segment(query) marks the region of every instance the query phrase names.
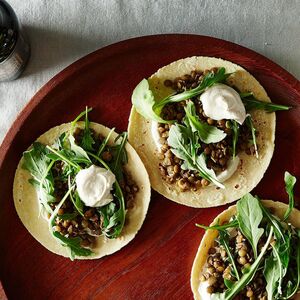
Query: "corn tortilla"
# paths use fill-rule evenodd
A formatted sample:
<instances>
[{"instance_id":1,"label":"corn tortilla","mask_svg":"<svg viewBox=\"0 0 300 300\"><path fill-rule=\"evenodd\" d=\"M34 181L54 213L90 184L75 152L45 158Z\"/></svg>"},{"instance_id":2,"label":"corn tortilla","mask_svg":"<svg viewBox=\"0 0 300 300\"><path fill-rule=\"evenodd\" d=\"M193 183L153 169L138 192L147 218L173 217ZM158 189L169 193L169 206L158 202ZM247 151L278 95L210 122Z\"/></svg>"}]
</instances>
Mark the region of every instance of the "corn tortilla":
<instances>
[{"instance_id":1,"label":"corn tortilla","mask_svg":"<svg viewBox=\"0 0 300 300\"><path fill-rule=\"evenodd\" d=\"M275 128L275 113L267 113L261 110L256 110L251 112L254 125L258 132L257 142L259 149L259 155L258 159L253 155L248 155L244 152L239 153L240 161L239 167L231 177L223 183L226 189L220 189L212 184L201 188L196 191L189 190L182 193L176 184L170 184L163 180L159 170L159 163L161 162L158 157L159 152L155 145L151 131L151 127L152 121L147 120L138 113L133 107L130 114L128 130L130 143L138 153L144 163L150 177L152 188L169 199L181 204L193 207L210 207L222 205L235 201L254 188L262 178L271 160L274 150ZM227 79L229 84L234 85L242 92L247 92L251 91L257 99L267 102L271 102L265 90L260 84L251 74L241 67L231 62L216 58L195 56L176 61L160 69L148 79L152 91L157 99L162 99L174 91L168 87L164 86L164 81L167 79L173 80L178 77L189 74L194 70L199 70L203 71L215 67L225 67L227 73L236 72Z\"/></svg>"}]
</instances>

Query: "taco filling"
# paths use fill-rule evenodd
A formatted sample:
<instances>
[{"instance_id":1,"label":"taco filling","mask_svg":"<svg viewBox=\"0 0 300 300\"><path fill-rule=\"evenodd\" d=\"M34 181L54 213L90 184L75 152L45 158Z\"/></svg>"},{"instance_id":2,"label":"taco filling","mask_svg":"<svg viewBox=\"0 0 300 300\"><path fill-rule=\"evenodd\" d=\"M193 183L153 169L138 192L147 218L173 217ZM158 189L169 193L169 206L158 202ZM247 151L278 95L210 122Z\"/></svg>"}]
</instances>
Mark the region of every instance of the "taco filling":
<instances>
[{"instance_id":1,"label":"taco filling","mask_svg":"<svg viewBox=\"0 0 300 300\"><path fill-rule=\"evenodd\" d=\"M173 90L170 95L162 99L156 99L154 93L151 89L148 81L144 79L135 89L132 96L132 103L139 114L151 121L151 135L157 149L159 162L158 166L162 179L170 184L176 184L182 192L190 190L196 191L213 183L219 188L224 188L223 183L235 173L240 163L239 155L243 152L258 159L260 146L256 139L260 133L256 130L253 118L251 114L253 110L263 110L269 112L289 109L289 107L260 101L255 98L250 90L246 93L239 90L230 80L231 73L227 73L224 67L203 70L195 70L173 80L169 79L164 79L164 87Z\"/></svg>"},{"instance_id":2,"label":"taco filling","mask_svg":"<svg viewBox=\"0 0 300 300\"><path fill-rule=\"evenodd\" d=\"M256 299L260 300L275 299L294 299L299 290L300 274L300 229L289 217L293 210L294 201L293 188L296 181L295 177L286 172L285 177L286 189L289 193L290 205L280 204L286 208L280 218L276 212L279 206L273 201L262 201L248 194L241 198L237 203L235 212L230 214L229 218L221 221L217 218L213 225L209 227L196 224L200 227L206 229L206 235L216 234L214 238L201 244L193 266L192 277L192 287L196 299ZM206 259L202 259L202 267L199 274L195 271L201 255L207 255Z\"/></svg>"},{"instance_id":3,"label":"taco filling","mask_svg":"<svg viewBox=\"0 0 300 300\"><path fill-rule=\"evenodd\" d=\"M139 187L125 166L127 162L127 152L125 148L127 141L127 133L120 134L113 143L109 142L114 129L112 129L106 137L99 134L90 127L88 116L90 109L86 109L72 123L69 131L62 133L52 145L45 145L39 142L35 142L30 150L23 153L23 168L30 172L31 177L29 181L36 189L38 196L40 212L48 222L49 230L53 238L70 250L70 256L72 260L77 256L91 256L98 237L103 236L109 239L117 239L121 234L126 222L126 212L135 206L135 196L139 191ZM83 128L77 126L77 122L84 117L85 119Z\"/></svg>"}]
</instances>

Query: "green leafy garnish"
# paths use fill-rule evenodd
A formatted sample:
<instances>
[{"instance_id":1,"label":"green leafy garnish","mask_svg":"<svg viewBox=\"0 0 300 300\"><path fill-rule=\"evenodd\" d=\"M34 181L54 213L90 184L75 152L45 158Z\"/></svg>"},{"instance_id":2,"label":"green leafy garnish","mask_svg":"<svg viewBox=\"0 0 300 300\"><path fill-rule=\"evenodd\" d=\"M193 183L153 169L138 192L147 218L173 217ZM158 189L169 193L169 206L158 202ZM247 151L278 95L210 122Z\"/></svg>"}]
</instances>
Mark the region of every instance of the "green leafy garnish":
<instances>
[{"instance_id":1,"label":"green leafy garnish","mask_svg":"<svg viewBox=\"0 0 300 300\"><path fill-rule=\"evenodd\" d=\"M96 155L99 157L101 157L101 155L105 148L108 144L109 140L115 129L116 128L112 128L109 133L106 137L102 142L98 150Z\"/></svg>"},{"instance_id":2,"label":"green leafy garnish","mask_svg":"<svg viewBox=\"0 0 300 300\"><path fill-rule=\"evenodd\" d=\"M116 220L115 213L116 215L117 208L116 204L114 202L110 202L110 203L102 207L100 207L97 209L102 217L103 219L103 226L108 230L112 228L115 224L115 218Z\"/></svg>"},{"instance_id":3,"label":"green leafy garnish","mask_svg":"<svg viewBox=\"0 0 300 300\"><path fill-rule=\"evenodd\" d=\"M192 101L188 101L186 107L184 108L186 113L186 117L188 120L193 132L197 133L198 134L201 141L207 144L214 143L216 143L222 140L226 137L226 133L214 126L209 126L206 122L202 122L199 118L196 113L196 109L194 104Z\"/></svg>"},{"instance_id":4,"label":"green leafy garnish","mask_svg":"<svg viewBox=\"0 0 300 300\"><path fill-rule=\"evenodd\" d=\"M117 205L112 202L103 207L98 208L98 210L103 219L103 228L104 228L103 232L107 238L114 238L120 235L121 232L124 225L123 221L125 216L124 217L123 211L122 209L118 209ZM117 191L115 195L115 196L122 199L123 195L118 192L120 191L117 187Z\"/></svg>"},{"instance_id":5,"label":"green leafy garnish","mask_svg":"<svg viewBox=\"0 0 300 300\"><path fill-rule=\"evenodd\" d=\"M75 139L73 135L71 135L69 136L70 146L70 150L74 152L73 154L71 153L69 153L69 155L73 157L70 158L74 161L74 160L78 163L83 163L87 165L91 165L91 161L85 150L80 146L77 145L75 141ZM68 154L66 155L68 156ZM65 152L66 154L66 151Z\"/></svg>"},{"instance_id":6,"label":"green leafy garnish","mask_svg":"<svg viewBox=\"0 0 300 300\"><path fill-rule=\"evenodd\" d=\"M171 150L176 156L185 162L181 165L182 169L186 169L193 170L199 172L200 176L213 183L219 187L224 189L224 186L218 181L216 176L213 170L207 168L206 163L206 158L204 153L198 154L199 144L197 135L192 130L190 126L187 127L177 124L172 125L169 132L168 143L171 148Z\"/></svg>"},{"instance_id":7,"label":"green leafy garnish","mask_svg":"<svg viewBox=\"0 0 300 300\"><path fill-rule=\"evenodd\" d=\"M84 216L84 204L81 200L77 191L73 192L75 193L71 192L70 194L70 198L74 206L78 213L82 216ZM68 180L68 186L70 190L72 186L71 180L71 178L69 175Z\"/></svg>"},{"instance_id":8,"label":"green leafy garnish","mask_svg":"<svg viewBox=\"0 0 300 300\"><path fill-rule=\"evenodd\" d=\"M48 151L44 145L38 142L34 142L31 149L23 153L23 157L24 161L22 167L31 173L33 177L29 182L38 188L39 192L39 198L40 202L47 211L51 214L52 210L48 204L48 202L52 202L55 200L54 193L54 181L51 170L49 168L50 163L51 165L51 160L48 156Z\"/></svg>"},{"instance_id":9,"label":"green leafy garnish","mask_svg":"<svg viewBox=\"0 0 300 300\"><path fill-rule=\"evenodd\" d=\"M217 230L219 231L224 230L230 228L234 228L238 227L239 223L238 223L237 219L235 219L227 223L222 225L218 225L206 226L201 224L197 224L197 222L195 225L200 228L207 230Z\"/></svg>"},{"instance_id":10,"label":"green leafy garnish","mask_svg":"<svg viewBox=\"0 0 300 300\"><path fill-rule=\"evenodd\" d=\"M71 213L67 213L60 215L59 216L60 219L65 220L71 220L75 219L78 215L78 212L74 211L76 212Z\"/></svg>"},{"instance_id":11,"label":"green leafy garnish","mask_svg":"<svg viewBox=\"0 0 300 300\"><path fill-rule=\"evenodd\" d=\"M296 268L291 270L291 273L287 272L290 276L288 280L287 281L286 289L282 293L282 299L289 299L293 297L299 290L300 282L300 231L298 228L297 231L297 238L294 239L294 245L295 243L294 249L296 249L294 256L292 256L293 262L290 264Z\"/></svg>"},{"instance_id":12,"label":"green leafy garnish","mask_svg":"<svg viewBox=\"0 0 300 300\"><path fill-rule=\"evenodd\" d=\"M91 111L92 111L92 108L87 108L86 106L86 109L79 114L71 123L70 134L73 135L73 132L78 121L84 116Z\"/></svg>"},{"instance_id":13,"label":"green leafy garnish","mask_svg":"<svg viewBox=\"0 0 300 300\"><path fill-rule=\"evenodd\" d=\"M247 112L255 109L258 110L263 110L267 112L272 112L285 110L289 110L291 107L289 106L281 105L273 103L261 101L256 99L251 92L249 93L240 93L240 96L245 106Z\"/></svg>"},{"instance_id":14,"label":"green leafy garnish","mask_svg":"<svg viewBox=\"0 0 300 300\"><path fill-rule=\"evenodd\" d=\"M90 256L93 252L89 249L81 247L80 242L81 244L82 239L79 237L68 237L68 238L62 235L58 232L53 232L54 237L55 237L60 240L62 244L70 249L71 254L70 256L71 260L74 260L76 256Z\"/></svg>"},{"instance_id":15,"label":"green leafy garnish","mask_svg":"<svg viewBox=\"0 0 300 300\"><path fill-rule=\"evenodd\" d=\"M145 118L149 120L153 120L162 123L167 123L167 121L163 120L160 116L163 106L158 107L156 106L157 102L150 88L149 83L147 79L143 79L135 88L132 95L132 103L137 112L139 113Z\"/></svg>"},{"instance_id":16,"label":"green leafy garnish","mask_svg":"<svg viewBox=\"0 0 300 300\"><path fill-rule=\"evenodd\" d=\"M127 152L125 148L128 136L127 132L123 132L122 134L118 135L118 136L115 140L115 144L112 148L114 155L114 160L111 167L112 171L116 176L117 180L119 181L123 178L122 165L126 164L128 160L127 156Z\"/></svg>"},{"instance_id":17,"label":"green leafy garnish","mask_svg":"<svg viewBox=\"0 0 300 300\"><path fill-rule=\"evenodd\" d=\"M164 107L166 104L180 102L184 100L190 99L201 94L208 88L218 83L224 83L226 80L231 74L232 73L225 73L225 68L222 67L218 69L217 73L212 72L208 72L204 77L200 84L196 87L193 89L191 89L175 95L171 95L167 97L161 101L156 104L156 107Z\"/></svg>"},{"instance_id":18,"label":"green leafy garnish","mask_svg":"<svg viewBox=\"0 0 300 300\"><path fill-rule=\"evenodd\" d=\"M267 258L266 257L263 273L267 283L266 288L267 293L268 297L268 300L272 300L273 298L274 291L277 289L278 283L281 277L281 270L280 261L273 255L272 255Z\"/></svg>"},{"instance_id":19,"label":"green leafy garnish","mask_svg":"<svg viewBox=\"0 0 300 300\"><path fill-rule=\"evenodd\" d=\"M259 240L264 233L264 229L259 227L263 217L263 214L258 200L250 194L247 194L241 198L237 203L237 221L238 219L240 229L243 234L248 240L252 247L254 253L254 257L257 258L257 245Z\"/></svg>"},{"instance_id":20,"label":"green leafy garnish","mask_svg":"<svg viewBox=\"0 0 300 300\"><path fill-rule=\"evenodd\" d=\"M75 162L76 158L76 156L73 151L62 149L64 150L56 150L52 148L53 147L47 145L46 148L53 153L49 153L47 156L53 160L57 161L60 160L64 161L67 164L71 166L77 170L78 171L81 169L77 162ZM79 162L82 162L81 158L79 158Z\"/></svg>"},{"instance_id":21,"label":"green leafy garnish","mask_svg":"<svg viewBox=\"0 0 300 300\"><path fill-rule=\"evenodd\" d=\"M232 137L232 155L234 159L236 155L236 146L238 141L239 131L239 125L235 120L231 120Z\"/></svg>"},{"instance_id":22,"label":"green leafy garnish","mask_svg":"<svg viewBox=\"0 0 300 300\"><path fill-rule=\"evenodd\" d=\"M253 144L255 151L256 158L258 158L258 149L256 139L256 129L255 129L251 115L248 115L246 119L246 124L250 131L251 131L251 135L252 137L251 141Z\"/></svg>"},{"instance_id":23,"label":"green leafy garnish","mask_svg":"<svg viewBox=\"0 0 300 300\"><path fill-rule=\"evenodd\" d=\"M225 73L225 68L219 68L217 73L212 72L208 72L204 77L201 83L195 88L175 95L171 95L159 101L160 100L155 99L154 95L150 88L148 81L144 79L137 85L133 92L132 97L132 103L136 110L145 118L149 120L153 120L162 123L168 123L173 121L167 121L161 118L161 112L164 106L170 103L174 103L189 99L198 95L202 94L206 88L210 87L217 83L221 83L225 82L228 77L232 73Z\"/></svg>"},{"instance_id":24,"label":"green leafy garnish","mask_svg":"<svg viewBox=\"0 0 300 300\"><path fill-rule=\"evenodd\" d=\"M296 178L286 171L284 175L285 187L287 193L289 197L289 207L284 216L284 220L288 219L293 209L294 205L294 191L293 193L294 186L296 182Z\"/></svg>"},{"instance_id":25,"label":"green leafy garnish","mask_svg":"<svg viewBox=\"0 0 300 300\"><path fill-rule=\"evenodd\" d=\"M219 241L220 243L224 248L228 256L228 258L232 266L234 272L234 276L235 276L237 280L241 280L240 279L239 273L234 260L232 253L232 251L229 246L229 234L225 231L221 230L220 232L219 230Z\"/></svg>"},{"instance_id":26,"label":"green leafy garnish","mask_svg":"<svg viewBox=\"0 0 300 300\"><path fill-rule=\"evenodd\" d=\"M52 235L59 240L62 245L69 248L70 252L70 260L74 260L75 256L88 256L92 254L93 253L90 249L82 248L79 243L83 240L79 237L67 237L62 235L58 232L57 231L53 231L52 226L56 225L55 224L55 219L57 215L59 210L66 200L70 195L74 189L75 185L74 185L69 188L67 192L59 203L59 204L56 205L55 209L51 215L49 221L49 230Z\"/></svg>"},{"instance_id":27,"label":"green leafy garnish","mask_svg":"<svg viewBox=\"0 0 300 300\"><path fill-rule=\"evenodd\" d=\"M93 139L91 131L89 127L88 111L88 107L86 107L85 114L85 124L82 141L81 142L81 147L87 150L88 151L94 151L93 146L95 143L94 139Z\"/></svg>"}]
</instances>

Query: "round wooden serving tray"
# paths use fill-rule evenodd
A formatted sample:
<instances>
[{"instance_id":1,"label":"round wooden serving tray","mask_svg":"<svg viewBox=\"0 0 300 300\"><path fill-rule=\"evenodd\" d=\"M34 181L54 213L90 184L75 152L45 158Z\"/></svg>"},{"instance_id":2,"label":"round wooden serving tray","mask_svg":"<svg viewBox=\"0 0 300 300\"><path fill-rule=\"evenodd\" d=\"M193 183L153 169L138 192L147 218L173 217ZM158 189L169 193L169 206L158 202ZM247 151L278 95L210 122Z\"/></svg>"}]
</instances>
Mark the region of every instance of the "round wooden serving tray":
<instances>
[{"instance_id":1,"label":"round wooden serving tray","mask_svg":"<svg viewBox=\"0 0 300 300\"><path fill-rule=\"evenodd\" d=\"M283 175L285 169L300 177L300 82L283 69L266 58L248 49L226 41L204 36L175 34L150 36L132 39L117 43L99 50L77 61L54 77L38 92L20 114L7 135L0 149L0 277L5 291L9 299L144 299L193 299L190 287L190 271L203 231L193 225L197 222L208 224L226 207L206 209L195 209L178 205L153 192L149 210L144 225L132 243L115 254L98 260L72 262L68 259L52 254L40 245L26 230L18 218L13 203L12 188L15 169L23 151L40 135L51 127L70 121L87 105L94 108L90 115L90 119L110 127L116 127L119 132L126 130L131 106L131 92L142 78L149 76L159 68L178 59L195 55L219 57L241 65L256 77L264 87L273 101L295 107L291 111L277 113L276 145L273 159L267 173L254 192L262 197L282 201L288 199L284 192Z\"/></svg>"}]
</instances>

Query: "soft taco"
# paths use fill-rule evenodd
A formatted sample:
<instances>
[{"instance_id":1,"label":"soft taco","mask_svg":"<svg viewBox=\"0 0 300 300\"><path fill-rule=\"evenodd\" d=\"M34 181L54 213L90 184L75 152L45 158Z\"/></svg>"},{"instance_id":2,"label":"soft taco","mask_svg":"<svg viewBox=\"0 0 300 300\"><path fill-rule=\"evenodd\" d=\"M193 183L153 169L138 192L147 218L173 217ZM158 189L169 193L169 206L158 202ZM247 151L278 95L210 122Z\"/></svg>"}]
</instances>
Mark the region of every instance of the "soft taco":
<instances>
[{"instance_id":1,"label":"soft taco","mask_svg":"<svg viewBox=\"0 0 300 300\"><path fill-rule=\"evenodd\" d=\"M193 264L191 275L191 285L194 296L196 300L209 299L219 300L242 299L257 299L261 300L284 299L300 299L299 289L300 277L300 211L293 208L294 199L293 192L293 187L296 181L295 177L286 172L285 176L286 186L290 201L289 205L269 200L261 200L248 194L242 197L237 203L218 215L210 226L197 225L207 230L201 242Z\"/></svg>"},{"instance_id":2,"label":"soft taco","mask_svg":"<svg viewBox=\"0 0 300 300\"><path fill-rule=\"evenodd\" d=\"M112 130L102 125L95 123L90 123L88 119L88 108L72 122L54 127L39 137L27 151L25 151L16 171L13 189L15 208L22 222L33 237L49 250L57 254L74 259L95 259L116 252L131 241L135 236L142 225L146 215L150 199L150 184L147 172L142 162L137 154L127 141L127 133L118 135ZM85 116L85 122L78 121Z\"/></svg>"},{"instance_id":3,"label":"soft taco","mask_svg":"<svg viewBox=\"0 0 300 300\"><path fill-rule=\"evenodd\" d=\"M239 198L254 188L262 178L271 160L274 149L275 127L275 110L287 110L289 107L272 103L264 89L254 77L243 68L231 62L216 58L206 57L191 57L176 61L160 69L149 78L141 81L134 90L132 96L133 107L130 115L128 131L130 143L136 150L144 163L149 174L152 187L167 198L179 203L194 207L211 207L231 202Z\"/></svg>"}]
</instances>

